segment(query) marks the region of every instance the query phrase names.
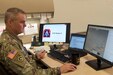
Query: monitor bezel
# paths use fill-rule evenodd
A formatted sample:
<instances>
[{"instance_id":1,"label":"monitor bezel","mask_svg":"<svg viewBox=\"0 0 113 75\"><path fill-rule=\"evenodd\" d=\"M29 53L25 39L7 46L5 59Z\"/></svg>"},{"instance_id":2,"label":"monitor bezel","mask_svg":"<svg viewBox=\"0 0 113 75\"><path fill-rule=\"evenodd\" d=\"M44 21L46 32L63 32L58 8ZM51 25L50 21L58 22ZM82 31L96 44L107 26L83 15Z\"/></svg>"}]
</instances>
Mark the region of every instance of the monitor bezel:
<instances>
[{"instance_id":1,"label":"monitor bezel","mask_svg":"<svg viewBox=\"0 0 113 75\"><path fill-rule=\"evenodd\" d=\"M43 23L45 24L40 24L39 31L39 42L43 42L42 39L43 29L44 25L49 25L58 24L56 25L65 24L66 26L66 41L62 43L69 43L70 39L69 41L70 37L70 32L71 28L70 30L71 26L71 23Z\"/></svg>"},{"instance_id":2,"label":"monitor bezel","mask_svg":"<svg viewBox=\"0 0 113 75\"><path fill-rule=\"evenodd\" d=\"M108 28L113 29L113 27L109 26L100 25L88 24L87 28L86 37L83 49L84 51L97 58L98 59L99 59L111 65L113 65L113 62L110 61L106 59L95 54L85 49L85 45L87 38L89 27L90 26L97 27ZM89 59L88 61L90 61Z\"/></svg>"}]
</instances>

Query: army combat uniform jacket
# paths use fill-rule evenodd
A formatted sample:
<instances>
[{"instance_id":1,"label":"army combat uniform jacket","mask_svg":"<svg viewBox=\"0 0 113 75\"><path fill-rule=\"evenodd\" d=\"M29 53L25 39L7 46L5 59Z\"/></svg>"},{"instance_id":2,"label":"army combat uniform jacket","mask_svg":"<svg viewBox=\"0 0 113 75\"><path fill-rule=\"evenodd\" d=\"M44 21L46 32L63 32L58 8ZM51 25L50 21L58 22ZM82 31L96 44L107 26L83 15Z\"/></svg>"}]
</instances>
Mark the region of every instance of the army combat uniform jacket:
<instances>
[{"instance_id":1,"label":"army combat uniform jacket","mask_svg":"<svg viewBox=\"0 0 113 75\"><path fill-rule=\"evenodd\" d=\"M12 70L14 72L18 75L60 75L59 69L57 68L53 68L43 69L39 67L38 66L36 63L35 59L37 59L33 56L34 57L29 56L27 52L25 50L23 46L23 43L22 42L17 36L10 33L6 30L5 29L0 37L0 62L4 64L4 65L8 70Z\"/></svg>"}]
</instances>

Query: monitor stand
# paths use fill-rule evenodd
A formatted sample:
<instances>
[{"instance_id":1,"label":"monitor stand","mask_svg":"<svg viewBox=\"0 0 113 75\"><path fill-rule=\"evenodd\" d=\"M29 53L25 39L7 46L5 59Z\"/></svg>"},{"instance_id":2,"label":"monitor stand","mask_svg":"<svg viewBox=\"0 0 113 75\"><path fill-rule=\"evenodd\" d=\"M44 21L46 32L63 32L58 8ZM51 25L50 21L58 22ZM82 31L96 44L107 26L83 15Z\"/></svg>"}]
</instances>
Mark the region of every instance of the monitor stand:
<instances>
[{"instance_id":1,"label":"monitor stand","mask_svg":"<svg viewBox=\"0 0 113 75\"><path fill-rule=\"evenodd\" d=\"M95 59L95 60L86 61L86 65L87 64L91 67L96 70L99 70L107 68L112 67L112 65L105 62L99 59Z\"/></svg>"}]
</instances>

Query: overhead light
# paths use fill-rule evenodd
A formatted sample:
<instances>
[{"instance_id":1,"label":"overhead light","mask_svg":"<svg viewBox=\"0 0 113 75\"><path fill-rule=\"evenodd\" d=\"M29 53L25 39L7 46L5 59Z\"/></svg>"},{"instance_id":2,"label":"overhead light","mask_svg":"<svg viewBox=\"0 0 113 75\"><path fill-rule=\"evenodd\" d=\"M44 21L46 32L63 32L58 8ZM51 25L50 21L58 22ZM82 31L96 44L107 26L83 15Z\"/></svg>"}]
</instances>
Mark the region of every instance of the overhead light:
<instances>
[{"instance_id":1,"label":"overhead light","mask_svg":"<svg viewBox=\"0 0 113 75\"><path fill-rule=\"evenodd\" d=\"M40 20L41 16L40 13L36 13L38 14L33 14L33 18L39 18Z\"/></svg>"},{"instance_id":2,"label":"overhead light","mask_svg":"<svg viewBox=\"0 0 113 75\"><path fill-rule=\"evenodd\" d=\"M27 14L27 18L29 19L32 18L31 14Z\"/></svg>"},{"instance_id":3,"label":"overhead light","mask_svg":"<svg viewBox=\"0 0 113 75\"><path fill-rule=\"evenodd\" d=\"M53 13L46 13L47 15L46 14L47 18L52 18L53 16L52 17Z\"/></svg>"}]
</instances>

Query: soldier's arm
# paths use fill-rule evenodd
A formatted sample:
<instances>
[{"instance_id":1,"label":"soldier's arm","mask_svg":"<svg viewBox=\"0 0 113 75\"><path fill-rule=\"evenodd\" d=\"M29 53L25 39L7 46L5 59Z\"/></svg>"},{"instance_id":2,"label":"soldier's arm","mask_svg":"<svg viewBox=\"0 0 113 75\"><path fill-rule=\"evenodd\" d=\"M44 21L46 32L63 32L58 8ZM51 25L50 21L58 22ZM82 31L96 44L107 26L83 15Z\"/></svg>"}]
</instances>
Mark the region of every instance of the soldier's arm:
<instances>
[{"instance_id":1,"label":"soldier's arm","mask_svg":"<svg viewBox=\"0 0 113 75\"><path fill-rule=\"evenodd\" d=\"M21 51L20 49L19 51L19 48L12 45L7 45L6 50L8 50L7 54L6 55L6 62L9 68L13 70L15 72L20 75L60 75L58 68L54 68L44 69L39 68L41 69L38 69L29 63L28 59L27 61L24 55Z\"/></svg>"}]
</instances>

